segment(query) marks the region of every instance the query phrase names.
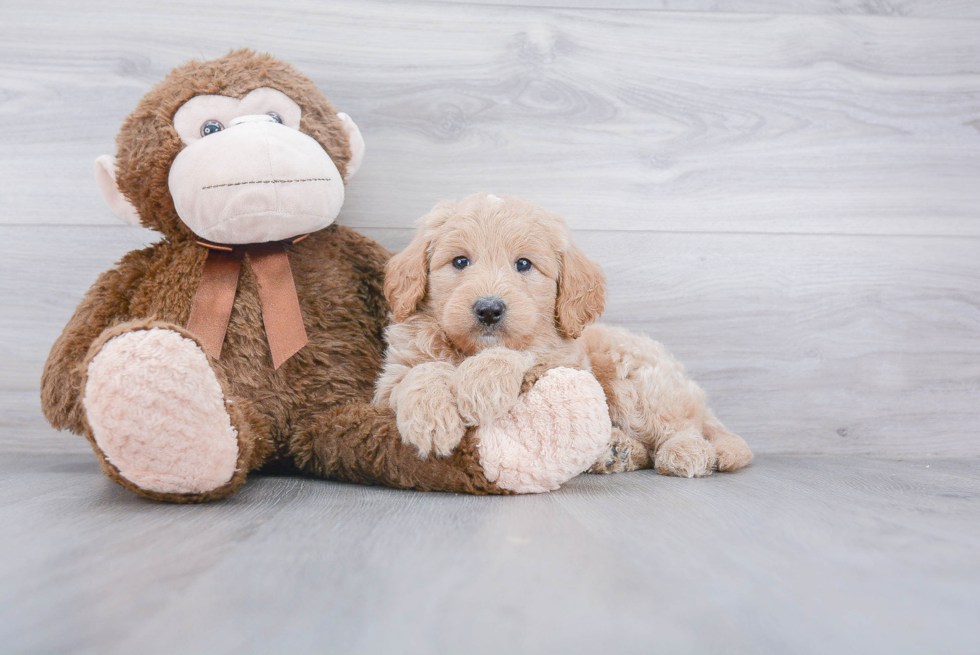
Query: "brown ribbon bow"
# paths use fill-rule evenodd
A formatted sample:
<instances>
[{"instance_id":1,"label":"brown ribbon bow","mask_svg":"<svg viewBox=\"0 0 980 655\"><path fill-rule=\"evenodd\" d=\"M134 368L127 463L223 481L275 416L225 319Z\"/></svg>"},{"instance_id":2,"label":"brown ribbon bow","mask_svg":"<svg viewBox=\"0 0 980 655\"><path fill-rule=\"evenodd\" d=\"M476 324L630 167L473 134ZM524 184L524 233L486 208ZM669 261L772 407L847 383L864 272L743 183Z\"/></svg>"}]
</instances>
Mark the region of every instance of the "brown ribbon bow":
<instances>
[{"instance_id":1,"label":"brown ribbon bow","mask_svg":"<svg viewBox=\"0 0 980 655\"><path fill-rule=\"evenodd\" d=\"M206 353L215 359L219 359L235 299L242 260L247 255L256 279L263 320L273 362L276 369L308 343L295 285L285 248L282 242L274 242L233 246L227 246L199 241L209 252L192 305L186 328L200 339ZM305 235L295 239L290 243L298 243Z\"/></svg>"}]
</instances>

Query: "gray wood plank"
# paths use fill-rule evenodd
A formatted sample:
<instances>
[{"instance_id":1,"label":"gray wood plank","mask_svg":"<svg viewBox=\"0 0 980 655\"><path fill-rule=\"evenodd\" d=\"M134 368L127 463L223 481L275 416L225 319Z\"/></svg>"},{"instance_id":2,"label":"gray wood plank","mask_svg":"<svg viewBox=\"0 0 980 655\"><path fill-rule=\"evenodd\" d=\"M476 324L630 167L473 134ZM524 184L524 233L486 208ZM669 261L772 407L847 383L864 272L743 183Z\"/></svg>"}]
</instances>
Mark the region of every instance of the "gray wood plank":
<instances>
[{"instance_id":1,"label":"gray wood plank","mask_svg":"<svg viewBox=\"0 0 980 655\"><path fill-rule=\"evenodd\" d=\"M665 343L704 387L719 416L760 452L979 454L980 434L980 265L978 240L931 237L625 233L582 230L576 236L587 252L604 266L609 280L609 304L603 320L647 333ZM0 363L2 426L0 450L59 449L64 442L47 428L38 414L37 385L47 352L93 279L126 251L154 238L152 232L128 227L52 227L0 226L0 293L7 311L0 316L0 340L5 356ZM366 230L389 248L400 249L409 241L411 230ZM52 265L34 266L41 251Z\"/></svg>"},{"instance_id":2,"label":"gray wood plank","mask_svg":"<svg viewBox=\"0 0 980 655\"><path fill-rule=\"evenodd\" d=\"M458 4L321 3L277 6L273 21L266 2L212 3L101 2L78 5L23 3L5 11L0 33L0 87L6 90L0 113L6 136L0 176L4 198L0 222L7 224L107 224L115 221L102 206L91 180L91 160L110 149L119 122L151 84L184 59L220 55L234 46L254 46L294 62L362 125L369 151L361 176L350 185L347 209L351 222L361 227L394 227L430 208L435 200L488 189L528 196L565 214L575 227L704 231L979 235L980 43L973 21L865 16L786 16L524 8Z\"/></svg>"},{"instance_id":3,"label":"gray wood plank","mask_svg":"<svg viewBox=\"0 0 980 655\"><path fill-rule=\"evenodd\" d=\"M484 498L367 488L291 478L256 478L231 500L203 506L175 506L142 502L99 475L93 459L78 456L16 457L0 457L0 567L0 634L6 652L149 653L385 652L424 653L585 653L615 646L616 652L741 653L974 653L978 630L980 567L974 553L980 544L980 459L894 461L848 457L764 456L743 472L697 480L668 479L646 471L616 476L581 476L556 493L533 497Z\"/></svg>"},{"instance_id":4,"label":"gray wood plank","mask_svg":"<svg viewBox=\"0 0 980 655\"><path fill-rule=\"evenodd\" d=\"M553 652L912 653L974 653L978 642L980 514L980 241L980 48L978 3L834 0L656 1L549 0L514 8L514 0L460 2L123 2L101 0L80 5L48 0L4 7L0 30L0 300L0 644L10 653ZM242 46L266 50L295 63L359 122L369 144L365 168L351 185L342 220L396 250L408 243L411 222L439 199L484 190L525 195L565 215L611 279L607 321L650 333L667 344L706 388L719 415L762 455L744 472L692 481L638 474L579 477L558 493L536 497L482 498L363 488L295 478L255 478L231 500L187 508L143 502L103 478L85 440L51 430L40 416L37 385L46 352L95 276L127 251L156 239L151 232L119 226L102 206L92 179L91 160L110 149L117 126L143 93L175 64ZM914 460L870 459L859 454L919 454ZM928 453L974 455L957 459L920 457Z\"/></svg>"},{"instance_id":5,"label":"gray wood plank","mask_svg":"<svg viewBox=\"0 0 980 655\"><path fill-rule=\"evenodd\" d=\"M532 4L521 0L431 0L452 4L475 4L525 6L529 4L542 7L596 9L619 9L653 11L780 14L872 15L876 16L907 17L960 18L980 19L980 5L970 0L724 0L534 0Z\"/></svg>"}]
</instances>

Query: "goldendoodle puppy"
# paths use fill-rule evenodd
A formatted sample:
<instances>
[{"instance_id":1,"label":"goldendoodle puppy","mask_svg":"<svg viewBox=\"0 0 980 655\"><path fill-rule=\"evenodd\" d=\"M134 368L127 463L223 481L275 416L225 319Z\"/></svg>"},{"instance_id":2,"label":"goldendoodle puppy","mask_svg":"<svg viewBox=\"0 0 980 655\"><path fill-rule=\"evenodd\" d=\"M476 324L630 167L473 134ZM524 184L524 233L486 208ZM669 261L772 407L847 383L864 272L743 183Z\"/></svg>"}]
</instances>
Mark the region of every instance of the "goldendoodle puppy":
<instances>
[{"instance_id":1,"label":"goldendoodle puppy","mask_svg":"<svg viewBox=\"0 0 980 655\"><path fill-rule=\"evenodd\" d=\"M487 424L511 410L520 395L551 368L566 367L592 371L606 393L614 434L606 454L590 469L594 472L618 472L653 466L662 474L691 477L743 468L753 457L743 439L725 429L706 405L704 393L659 343L619 328L592 324L602 312L605 301L605 278L600 268L572 243L564 219L520 198L478 193L459 202L442 201L420 221L416 239L386 265L385 293L393 311L393 321L386 331L387 347L385 367L378 383L374 402L395 409L402 439L418 448L421 456L449 454L471 427Z\"/></svg>"}]
</instances>

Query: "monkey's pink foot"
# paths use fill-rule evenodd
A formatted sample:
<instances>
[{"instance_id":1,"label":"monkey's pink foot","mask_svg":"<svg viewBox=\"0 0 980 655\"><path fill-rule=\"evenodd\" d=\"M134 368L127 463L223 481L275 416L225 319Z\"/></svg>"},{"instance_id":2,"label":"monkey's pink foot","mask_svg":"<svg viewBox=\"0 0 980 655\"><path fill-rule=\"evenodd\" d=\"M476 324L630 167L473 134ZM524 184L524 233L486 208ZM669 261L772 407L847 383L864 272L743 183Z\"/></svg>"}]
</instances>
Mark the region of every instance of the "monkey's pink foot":
<instances>
[{"instance_id":1,"label":"monkey's pink foot","mask_svg":"<svg viewBox=\"0 0 980 655\"><path fill-rule=\"evenodd\" d=\"M566 368L556 368L548 372L528 391L519 398L517 404L503 417L478 429L480 461L487 479L508 490L520 493L537 493L554 490L571 478L588 469L605 450L610 440L612 427L602 387L590 373Z\"/></svg>"},{"instance_id":2,"label":"monkey's pink foot","mask_svg":"<svg viewBox=\"0 0 980 655\"><path fill-rule=\"evenodd\" d=\"M225 408L223 391L204 353L195 342L172 330L155 328L127 332L108 341L89 364L83 402L95 441L109 462L117 468L122 477L144 490L172 494L201 494L215 489L229 482L235 472L239 456L237 433Z\"/></svg>"}]
</instances>

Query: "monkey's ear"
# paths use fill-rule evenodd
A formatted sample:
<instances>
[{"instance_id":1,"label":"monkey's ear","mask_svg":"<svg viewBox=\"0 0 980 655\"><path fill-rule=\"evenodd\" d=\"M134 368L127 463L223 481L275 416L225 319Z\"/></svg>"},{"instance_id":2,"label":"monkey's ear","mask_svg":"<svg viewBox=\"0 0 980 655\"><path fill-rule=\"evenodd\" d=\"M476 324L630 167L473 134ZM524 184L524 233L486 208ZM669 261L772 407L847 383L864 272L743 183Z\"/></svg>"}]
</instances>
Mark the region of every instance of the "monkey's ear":
<instances>
[{"instance_id":1,"label":"monkey's ear","mask_svg":"<svg viewBox=\"0 0 980 655\"><path fill-rule=\"evenodd\" d=\"M341 119L348 136L351 152L351 158L347 165L345 181L349 180L359 169L363 161L365 149L365 144L362 136L358 128L351 118L346 113L340 112L336 115Z\"/></svg>"},{"instance_id":2,"label":"monkey's ear","mask_svg":"<svg viewBox=\"0 0 980 655\"><path fill-rule=\"evenodd\" d=\"M605 303L605 276L601 268L586 256L583 251L570 242L562 255L562 262L556 306L556 318L561 331L570 338L578 338L584 328L596 320L602 313Z\"/></svg>"},{"instance_id":3,"label":"monkey's ear","mask_svg":"<svg viewBox=\"0 0 980 655\"><path fill-rule=\"evenodd\" d=\"M426 294L428 273L428 250L429 240L420 232L405 250L393 256L386 265L384 291L385 296L392 309L395 322L401 322L407 319L416 309Z\"/></svg>"},{"instance_id":4,"label":"monkey's ear","mask_svg":"<svg viewBox=\"0 0 980 655\"><path fill-rule=\"evenodd\" d=\"M141 224L137 210L119 190L116 181L116 162L115 157L108 155L102 155L95 160L95 174L97 183L103 199L113 214L122 221L130 225L137 226Z\"/></svg>"}]
</instances>

